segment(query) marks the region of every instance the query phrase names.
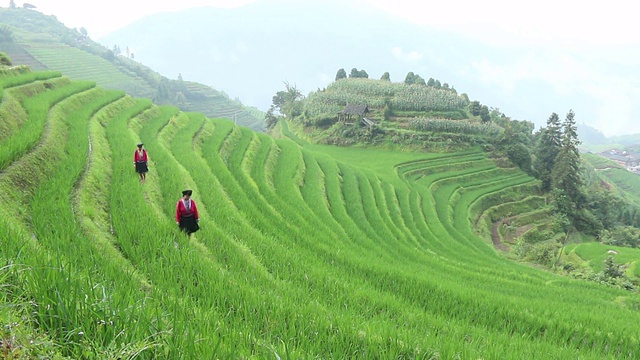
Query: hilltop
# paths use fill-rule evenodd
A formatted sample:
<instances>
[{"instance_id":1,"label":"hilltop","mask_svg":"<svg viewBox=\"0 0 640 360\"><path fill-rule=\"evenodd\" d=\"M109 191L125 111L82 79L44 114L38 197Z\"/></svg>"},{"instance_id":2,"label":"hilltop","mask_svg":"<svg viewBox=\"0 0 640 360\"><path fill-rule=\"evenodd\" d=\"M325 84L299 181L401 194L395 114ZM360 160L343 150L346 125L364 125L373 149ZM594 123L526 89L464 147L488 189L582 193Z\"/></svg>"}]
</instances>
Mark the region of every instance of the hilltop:
<instances>
[{"instance_id":1,"label":"hilltop","mask_svg":"<svg viewBox=\"0 0 640 360\"><path fill-rule=\"evenodd\" d=\"M526 42L510 43L511 36L505 36L496 43L481 35L486 28L478 24L478 32L471 37L462 35L454 28L443 30L437 25L443 22L457 22L456 12L444 14L427 10L420 18L422 25L408 22L403 18L353 0L344 1L310 0L301 1L279 0L264 0L230 9L203 7L149 15L98 39L108 47L116 46L136 48L136 57L163 74L182 72L183 76L216 85L248 104L267 110L272 95L281 88L284 80L295 86L305 95L332 82L337 68L348 67L366 68L372 78L378 79L385 72L389 72L393 82L401 82L409 71L420 73L425 78L444 79L480 102L497 108L516 119L532 121L539 128L553 110L572 108L580 117L580 121L607 131L608 135L640 131L630 115L639 112L634 97L635 86L632 80L639 77L640 66L636 66L635 48L581 49L578 44L550 48ZM505 24L495 16L475 19L480 22ZM166 51L175 45L178 51ZM470 12L461 18L471 17Z\"/></svg>"},{"instance_id":2,"label":"hilltop","mask_svg":"<svg viewBox=\"0 0 640 360\"><path fill-rule=\"evenodd\" d=\"M375 79L352 77L338 79L326 88L313 92L307 97L298 96L293 102L286 95L298 90L290 85L289 90L276 94L272 111L276 110L294 124L302 125L306 135L318 142L339 145L352 145L363 143L370 145L388 145L432 151L443 151L470 146L487 146L495 142L504 131L505 127L511 120L497 110L492 110L476 101L470 101L465 93L460 94L447 83L431 78L427 81L410 71L406 77L417 77L420 83L397 82L386 79ZM523 125L523 129L530 137L534 124L526 122L516 122Z\"/></svg>"},{"instance_id":3,"label":"hilltop","mask_svg":"<svg viewBox=\"0 0 640 360\"><path fill-rule=\"evenodd\" d=\"M135 54L125 47L121 49L117 47L107 48L89 38L84 29L68 29L53 16L46 16L37 11L23 8L0 8L0 50L8 54L15 64L25 64L35 70L55 69L74 79L93 80L105 88L123 90L132 96L149 98L159 104L174 105L185 111L196 111L211 117L225 117L258 131L264 131L264 112L256 108L246 106L236 100L231 99L223 92L197 82L183 80L179 71L174 74L178 79L172 80L163 76L136 60Z\"/></svg>"}]
</instances>

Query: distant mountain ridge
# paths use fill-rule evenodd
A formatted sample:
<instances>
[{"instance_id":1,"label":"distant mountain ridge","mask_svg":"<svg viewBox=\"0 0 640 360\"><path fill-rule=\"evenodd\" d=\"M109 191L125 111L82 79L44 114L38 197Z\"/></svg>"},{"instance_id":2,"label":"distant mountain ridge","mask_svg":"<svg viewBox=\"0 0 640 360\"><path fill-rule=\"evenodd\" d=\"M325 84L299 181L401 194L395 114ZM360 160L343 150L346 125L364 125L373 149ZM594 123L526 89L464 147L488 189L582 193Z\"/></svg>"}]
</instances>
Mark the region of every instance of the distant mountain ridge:
<instances>
[{"instance_id":1,"label":"distant mountain ridge","mask_svg":"<svg viewBox=\"0 0 640 360\"><path fill-rule=\"evenodd\" d=\"M93 41L79 30L67 28L53 16L47 16L36 11L22 8L10 9L0 9L0 25L4 24L3 30L6 34L0 41L0 51L6 52L15 64L26 64L34 70L52 69L60 71L71 78L93 80L105 88L123 90L133 96L150 98L159 104L174 105L185 111L198 111L210 117L221 117L228 118L257 131L264 131L264 112L255 108L245 106L241 102L231 99L223 92L193 81L173 80L163 76L134 59L134 54L127 51L120 54L118 48L108 49Z\"/></svg>"},{"instance_id":2,"label":"distant mountain ridge","mask_svg":"<svg viewBox=\"0 0 640 360\"><path fill-rule=\"evenodd\" d=\"M501 69L509 69L536 50L524 46L508 48L488 45L452 33L412 24L357 1L292 1L271 0L257 2L231 9L206 7L149 15L98 40L107 46L128 46L136 51L136 57L166 76L180 73L187 79L218 86L244 102L265 110L269 107L273 95L283 88L284 81L294 84L305 94L327 86L334 80L337 69L365 69L371 78L379 79L384 72L389 72L393 81L402 81L410 70L427 79L431 77L448 83L471 98L496 108L515 119L531 121L541 127L552 112L564 113L573 108L578 122L592 124L599 112L595 102L586 97L558 92L551 83L524 79L500 78ZM428 12L424 17L456 16ZM511 86L498 87L505 82Z\"/></svg>"}]
</instances>

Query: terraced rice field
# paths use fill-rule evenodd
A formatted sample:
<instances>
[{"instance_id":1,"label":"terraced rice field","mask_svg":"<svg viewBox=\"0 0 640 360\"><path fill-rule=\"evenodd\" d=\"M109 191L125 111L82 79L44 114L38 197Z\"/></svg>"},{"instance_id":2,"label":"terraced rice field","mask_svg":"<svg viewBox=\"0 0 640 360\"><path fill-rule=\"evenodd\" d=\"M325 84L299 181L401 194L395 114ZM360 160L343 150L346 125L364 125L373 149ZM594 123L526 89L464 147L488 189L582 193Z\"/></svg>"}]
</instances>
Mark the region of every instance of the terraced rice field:
<instances>
[{"instance_id":1,"label":"terraced rice field","mask_svg":"<svg viewBox=\"0 0 640 360\"><path fill-rule=\"evenodd\" d=\"M155 90L142 82L134 76L126 74L105 59L93 55L87 52L77 48L65 45L40 43L33 43L24 46L26 51L39 61L51 69L56 69L73 79L86 80L91 80L96 82L109 89L121 89L129 91L134 91L142 96L151 97L155 94Z\"/></svg>"},{"instance_id":2,"label":"terraced rice field","mask_svg":"<svg viewBox=\"0 0 640 360\"><path fill-rule=\"evenodd\" d=\"M40 76L18 75L0 79L3 89L0 116L10 124L0 141L0 279L7 279L0 289L0 300L25 303L34 318L34 325L64 345L65 354L76 358L221 358L526 359L631 359L640 357L640 300L636 294L564 278L509 261L493 248L490 238L480 235L491 221L479 226L495 204L520 203L530 212L538 200L528 198L535 181L518 170L497 168L480 150L446 154L404 153L310 145L295 137L282 122L280 139L195 113L185 113L94 86L50 74ZM202 230L189 238L179 233L173 220L176 201L186 187L193 189L200 210ZM132 167L131 154L140 140L150 153L150 171L145 184L140 184Z\"/></svg>"}]
</instances>

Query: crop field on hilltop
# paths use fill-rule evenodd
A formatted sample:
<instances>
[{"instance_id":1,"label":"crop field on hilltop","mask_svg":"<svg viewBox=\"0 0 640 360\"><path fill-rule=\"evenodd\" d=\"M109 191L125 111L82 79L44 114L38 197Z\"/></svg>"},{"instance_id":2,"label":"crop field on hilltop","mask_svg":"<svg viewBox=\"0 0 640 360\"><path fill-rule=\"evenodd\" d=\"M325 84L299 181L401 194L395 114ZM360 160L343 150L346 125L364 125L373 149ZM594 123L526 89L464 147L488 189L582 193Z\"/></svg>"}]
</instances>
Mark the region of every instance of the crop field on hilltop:
<instances>
[{"instance_id":1,"label":"crop field on hilltop","mask_svg":"<svg viewBox=\"0 0 640 360\"><path fill-rule=\"evenodd\" d=\"M54 73L8 74L1 78L2 96L0 115L9 122L0 141L0 319L23 319L24 325L48 338L61 354L75 358L208 359L212 358L299 359L303 358L466 359L632 359L640 357L640 299L637 294L555 275L506 260L484 235L494 213L532 213L541 200L529 195L535 180L515 168L499 168L480 150L434 154L341 148L307 144L280 122L278 138L196 113L187 113L83 82L73 81ZM190 187L200 210L201 230L189 238L178 231L173 218L180 191ZM141 185L130 161L137 142L144 142L150 157L148 181ZM3 327L0 337L4 344L21 340L12 327ZM7 350L40 346L26 341Z\"/></svg>"}]
</instances>

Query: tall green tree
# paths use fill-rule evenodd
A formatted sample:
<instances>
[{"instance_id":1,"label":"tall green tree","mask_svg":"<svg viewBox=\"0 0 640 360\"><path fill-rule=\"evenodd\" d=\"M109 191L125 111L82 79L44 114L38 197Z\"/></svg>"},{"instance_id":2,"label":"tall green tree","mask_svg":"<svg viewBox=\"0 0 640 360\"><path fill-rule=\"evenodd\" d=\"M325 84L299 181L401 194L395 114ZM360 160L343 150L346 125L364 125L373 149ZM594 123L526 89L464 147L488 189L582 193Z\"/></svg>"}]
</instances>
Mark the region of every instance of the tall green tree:
<instances>
[{"instance_id":1,"label":"tall green tree","mask_svg":"<svg viewBox=\"0 0 640 360\"><path fill-rule=\"evenodd\" d=\"M382 75L381 80L388 81L392 81L390 80L390 76L389 72L386 72Z\"/></svg>"},{"instance_id":2,"label":"tall green tree","mask_svg":"<svg viewBox=\"0 0 640 360\"><path fill-rule=\"evenodd\" d=\"M267 128L267 129L271 129L277 124L278 118L274 115L275 108L276 107L272 104L268 110L265 115L265 120Z\"/></svg>"},{"instance_id":3,"label":"tall green tree","mask_svg":"<svg viewBox=\"0 0 640 360\"><path fill-rule=\"evenodd\" d=\"M541 187L543 191L547 192L551 190L552 178L552 173L556 159L561 147L562 135L559 117L557 113L552 113L546 122L547 126L540 130L539 138L536 149L536 157L534 167L538 173L538 177L541 181Z\"/></svg>"},{"instance_id":4,"label":"tall green tree","mask_svg":"<svg viewBox=\"0 0 640 360\"><path fill-rule=\"evenodd\" d=\"M10 0L10 7L11 9L15 9L16 8L16 4L15 4L14 0Z\"/></svg>"},{"instance_id":5,"label":"tall green tree","mask_svg":"<svg viewBox=\"0 0 640 360\"><path fill-rule=\"evenodd\" d=\"M364 70L359 70L356 68L352 68L352 69L349 75L349 78L367 78L369 77L367 72L363 69Z\"/></svg>"},{"instance_id":6,"label":"tall green tree","mask_svg":"<svg viewBox=\"0 0 640 360\"><path fill-rule=\"evenodd\" d=\"M471 115L476 116L480 115L480 114L482 107L482 106L479 101L473 101L469 103L468 108Z\"/></svg>"},{"instance_id":7,"label":"tall green tree","mask_svg":"<svg viewBox=\"0 0 640 360\"><path fill-rule=\"evenodd\" d=\"M345 68L342 68L337 71L335 79L336 81L342 79L347 78L347 75L345 70L343 69Z\"/></svg>"},{"instance_id":8,"label":"tall green tree","mask_svg":"<svg viewBox=\"0 0 640 360\"><path fill-rule=\"evenodd\" d=\"M479 112L479 115L481 119L482 123L487 123L491 121L491 118L489 109L486 105L482 105ZM437 86L436 84L436 88L438 88Z\"/></svg>"},{"instance_id":9,"label":"tall green tree","mask_svg":"<svg viewBox=\"0 0 640 360\"><path fill-rule=\"evenodd\" d=\"M426 83L425 81L420 75L416 74L415 76L414 83L418 85L425 85L426 87Z\"/></svg>"},{"instance_id":10,"label":"tall green tree","mask_svg":"<svg viewBox=\"0 0 640 360\"><path fill-rule=\"evenodd\" d=\"M412 72L408 72L405 78L404 83L408 85L414 84L415 82L415 74Z\"/></svg>"},{"instance_id":11,"label":"tall green tree","mask_svg":"<svg viewBox=\"0 0 640 360\"><path fill-rule=\"evenodd\" d=\"M304 97L300 91L295 85L291 85L287 82L284 82L285 86L285 91L278 91L272 99L272 104L274 108L278 110L279 113L287 117L292 118L299 115L301 104L300 99L301 101Z\"/></svg>"},{"instance_id":12,"label":"tall green tree","mask_svg":"<svg viewBox=\"0 0 640 360\"><path fill-rule=\"evenodd\" d=\"M580 173L580 157L578 147L580 143L578 139L576 123L574 117L574 112L570 110L565 119L562 125L562 137L561 145L552 170L552 186L557 195L563 196L561 212L565 213L570 220L576 221L585 207L586 199L582 189L583 183Z\"/></svg>"},{"instance_id":13,"label":"tall green tree","mask_svg":"<svg viewBox=\"0 0 640 360\"><path fill-rule=\"evenodd\" d=\"M435 80L433 78L429 78L427 82L427 85L432 87L435 86Z\"/></svg>"}]
</instances>

